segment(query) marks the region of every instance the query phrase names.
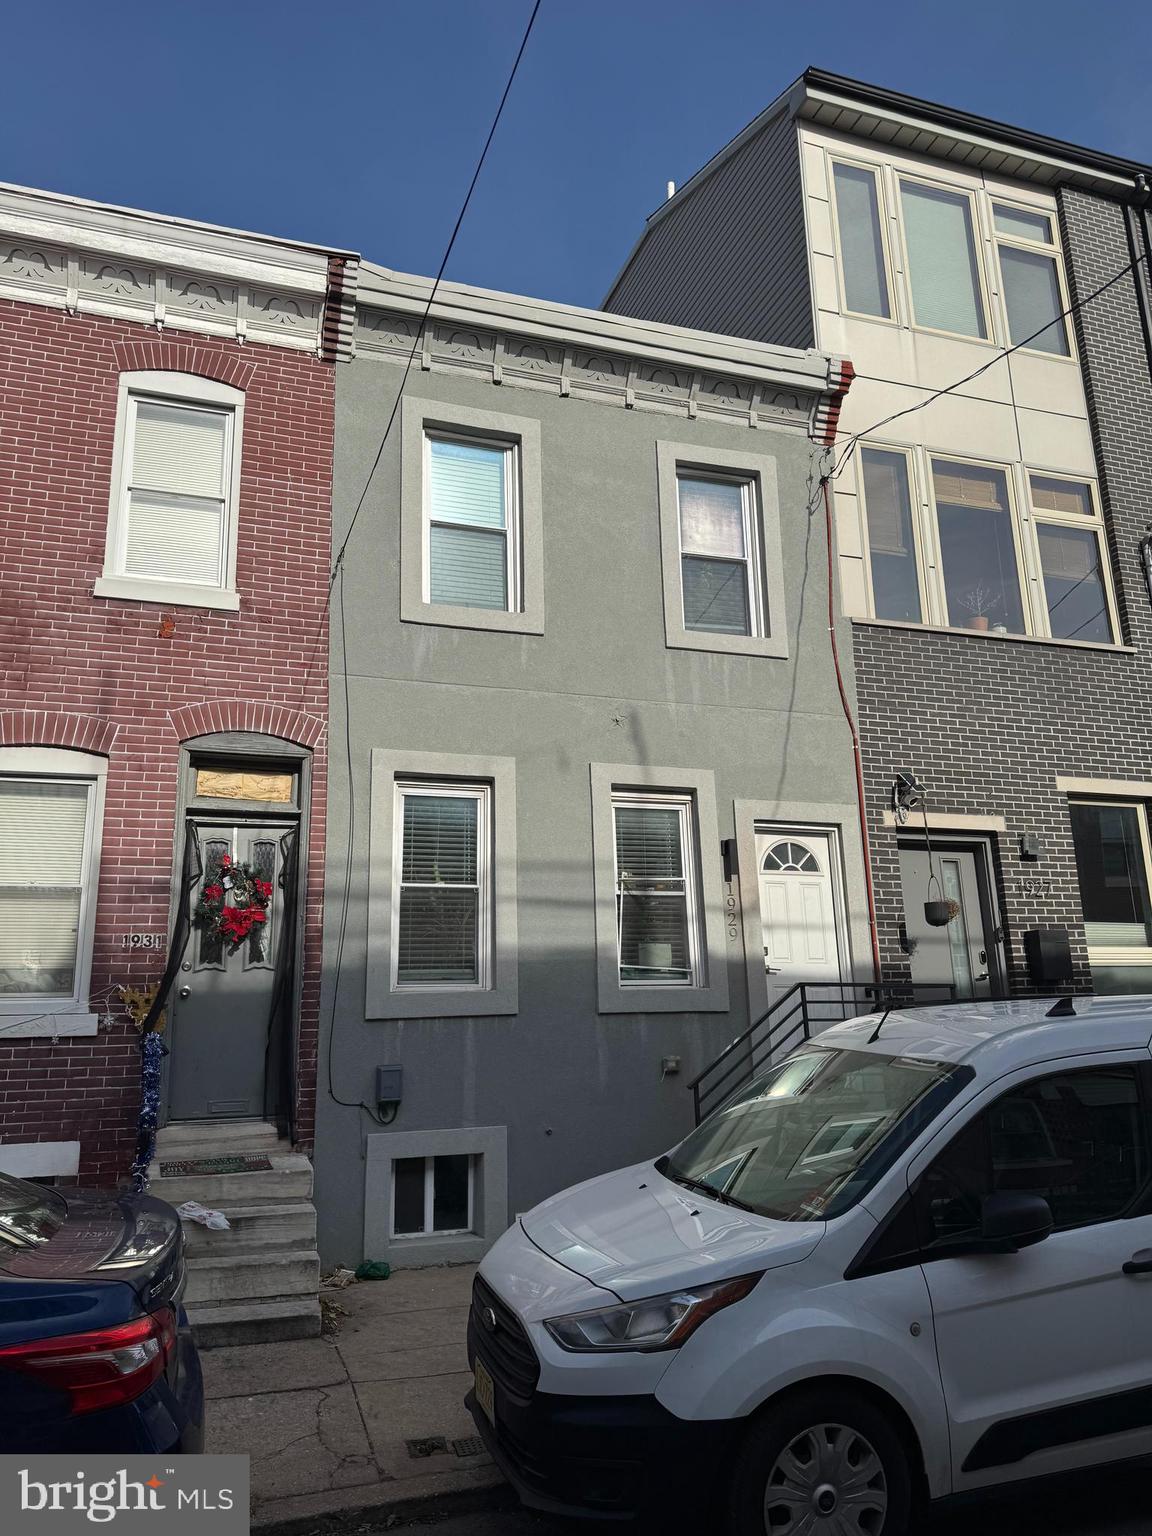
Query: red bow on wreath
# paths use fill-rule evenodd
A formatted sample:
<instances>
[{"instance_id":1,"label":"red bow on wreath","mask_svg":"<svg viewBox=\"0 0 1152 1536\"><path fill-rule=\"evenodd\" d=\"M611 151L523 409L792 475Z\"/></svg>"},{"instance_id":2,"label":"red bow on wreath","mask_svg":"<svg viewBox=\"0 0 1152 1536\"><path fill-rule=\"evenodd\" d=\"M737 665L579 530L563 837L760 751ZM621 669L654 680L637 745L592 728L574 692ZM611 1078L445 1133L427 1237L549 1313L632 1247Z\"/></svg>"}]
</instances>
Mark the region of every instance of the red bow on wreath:
<instances>
[{"instance_id":1,"label":"red bow on wreath","mask_svg":"<svg viewBox=\"0 0 1152 1536\"><path fill-rule=\"evenodd\" d=\"M273 884L263 880L250 864L234 863L228 854L222 854L218 860L202 890L194 916L196 924L214 934L235 949L247 939L254 927L267 921L267 910L273 894ZM226 896L231 893L232 904L226 904Z\"/></svg>"}]
</instances>

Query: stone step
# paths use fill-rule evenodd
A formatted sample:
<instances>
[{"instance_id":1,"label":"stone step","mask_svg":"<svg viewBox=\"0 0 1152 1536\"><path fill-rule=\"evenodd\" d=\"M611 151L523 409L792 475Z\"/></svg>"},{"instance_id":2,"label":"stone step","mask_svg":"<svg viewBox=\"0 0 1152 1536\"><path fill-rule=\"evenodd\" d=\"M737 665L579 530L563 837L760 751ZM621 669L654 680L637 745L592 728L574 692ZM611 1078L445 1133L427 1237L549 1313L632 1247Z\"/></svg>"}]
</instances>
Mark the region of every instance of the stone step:
<instances>
[{"instance_id":1,"label":"stone step","mask_svg":"<svg viewBox=\"0 0 1152 1536\"><path fill-rule=\"evenodd\" d=\"M309 1294L315 1297L319 1287L319 1257L315 1250L283 1252L273 1250L259 1253L199 1257L190 1261L187 1267L186 1305L212 1302L240 1304L247 1301Z\"/></svg>"},{"instance_id":2,"label":"stone step","mask_svg":"<svg viewBox=\"0 0 1152 1536\"><path fill-rule=\"evenodd\" d=\"M242 1121L194 1121L173 1123L157 1131L157 1158L177 1158L219 1156L252 1151L291 1150L282 1140L275 1126L263 1121L246 1120Z\"/></svg>"},{"instance_id":3,"label":"stone step","mask_svg":"<svg viewBox=\"0 0 1152 1536\"><path fill-rule=\"evenodd\" d=\"M158 1163L153 1163L154 1173L149 1186L150 1193L177 1206L187 1200L194 1200L208 1207L227 1210L229 1204L311 1200L314 1174L310 1160L302 1154L270 1152L271 1169L222 1174L187 1174L161 1176Z\"/></svg>"},{"instance_id":4,"label":"stone step","mask_svg":"<svg viewBox=\"0 0 1152 1536\"><path fill-rule=\"evenodd\" d=\"M225 1209L231 1226L228 1230L216 1231L190 1220L184 1223L186 1250L191 1261L203 1256L224 1256L270 1249L298 1252L315 1249L317 1219L315 1207L308 1201L286 1202L231 1204Z\"/></svg>"},{"instance_id":5,"label":"stone step","mask_svg":"<svg viewBox=\"0 0 1152 1536\"><path fill-rule=\"evenodd\" d=\"M197 1343L202 1349L260 1343L317 1336L320 1332L321 1317L318 1297L314 1295L285 1298L254 1300L236 1303L192 1305L187 1309Z\"/></svg>"}]
</instances>

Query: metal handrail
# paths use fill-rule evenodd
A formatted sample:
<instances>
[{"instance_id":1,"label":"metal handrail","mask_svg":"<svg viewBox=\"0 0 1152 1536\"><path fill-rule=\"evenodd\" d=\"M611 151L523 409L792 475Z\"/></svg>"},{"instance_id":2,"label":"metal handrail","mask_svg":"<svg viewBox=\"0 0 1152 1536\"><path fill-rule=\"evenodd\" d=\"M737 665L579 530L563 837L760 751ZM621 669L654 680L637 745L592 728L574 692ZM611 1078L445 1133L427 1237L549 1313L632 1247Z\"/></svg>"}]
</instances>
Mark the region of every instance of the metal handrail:
<instances>
[{"instance_id":1,"label":"metal handrail","mask_svg":"<svg viewBox=\"0 0 1152 1536\"><path fill-rule=\"evenodd\" d=\"M851 1005L866 1004L869 1013L882 1006L916 1006L917 993L930 992L936 995L924 1001L939 1003L955 1000L955 987L944 983L921 986L898 982L889 987L874 983L838 982L794 983L772 1006L731 1042L687 1085L692 1095L696 1123L718 1108L783 1048L792 1044L796 1038L811 1039L813 1023L827 1025L837 1021L827 1017L827 1008L844 1008L843 1017L849 1017Z\"/></svg>"}]
</instances>

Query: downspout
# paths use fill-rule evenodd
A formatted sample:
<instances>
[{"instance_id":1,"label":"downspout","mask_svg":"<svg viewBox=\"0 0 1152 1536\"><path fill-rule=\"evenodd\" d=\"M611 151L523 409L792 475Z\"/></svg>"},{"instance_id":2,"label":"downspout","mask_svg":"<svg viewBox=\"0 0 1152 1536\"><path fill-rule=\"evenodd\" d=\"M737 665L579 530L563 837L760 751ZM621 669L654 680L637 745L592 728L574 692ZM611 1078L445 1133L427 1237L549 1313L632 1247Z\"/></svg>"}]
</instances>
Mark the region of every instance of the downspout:
<instances>
[{"instance_id":1,"label":"downspout","mask_svg":"<svg viewBox=\"0 0 1152 1536\"><path fill-rule=\"evenodd\" d=\"M829 640L841 706L851 737L856 787L857 806L862 849L872 963L875 984L881 984L881 965L875 895L867 818L867 804L859 734L848 695L841 665L836 627L833 513L829 475L823 474L820 481L825 517L827 575L827 611ZM839 385L823 422L823 441L826 452L834 446L840 410L854 375L851 363L844 359L840 364Z\"/></svg>"}]
</instances>

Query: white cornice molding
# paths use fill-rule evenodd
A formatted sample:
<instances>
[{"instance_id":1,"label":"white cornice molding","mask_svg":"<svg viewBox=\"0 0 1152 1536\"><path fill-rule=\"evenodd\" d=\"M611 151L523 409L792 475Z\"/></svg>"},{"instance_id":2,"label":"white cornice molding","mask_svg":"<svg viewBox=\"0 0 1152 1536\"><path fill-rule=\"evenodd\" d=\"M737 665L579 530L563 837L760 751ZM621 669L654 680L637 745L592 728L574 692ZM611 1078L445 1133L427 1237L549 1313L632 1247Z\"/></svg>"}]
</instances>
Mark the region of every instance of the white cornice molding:
<instances>
[{"instance_id":1,"label":"white cornice molding","mask_svg":"<svg viewBox=\"0 0 1152 1536\"><path fill-rule=\"evenodd\" d=\"M816 400L839 390L843 360L812 350L791 349L452 283L439 284L421 365L459 360L497 369L496 383L517 370L535 378L554 373L564 394L563 377L576 378L578 354L612 359L612 368L582 370L620 380L621 390L636 389L640 370L672 374L665 387L682 378L686 400L691 392L690 375L730 380L745 415L756 395L788 393L808 412ZM358 288L358 347L393 351L412 344L432 290L431 280L363 263ZM387 316L404 317L404 327L388 329ZM516 344L516 350L494 345L496 336ZM463 332L466 339L453 342L453 332Z\"/></svg>"},{"instance_id":2,"label":"white cornice molding","mask_svg":"<svg viewBox=\"0 0 1152 1536\"><path fill-rule=\"evenodd\" d=\"M0 298L132 320L157 327L227 336L316 352L324 345L324 312L333 258L342 263L344 303L354 291L358 258L353 253L91 202L0 183Z\"/></svg>"}]
</instances>

